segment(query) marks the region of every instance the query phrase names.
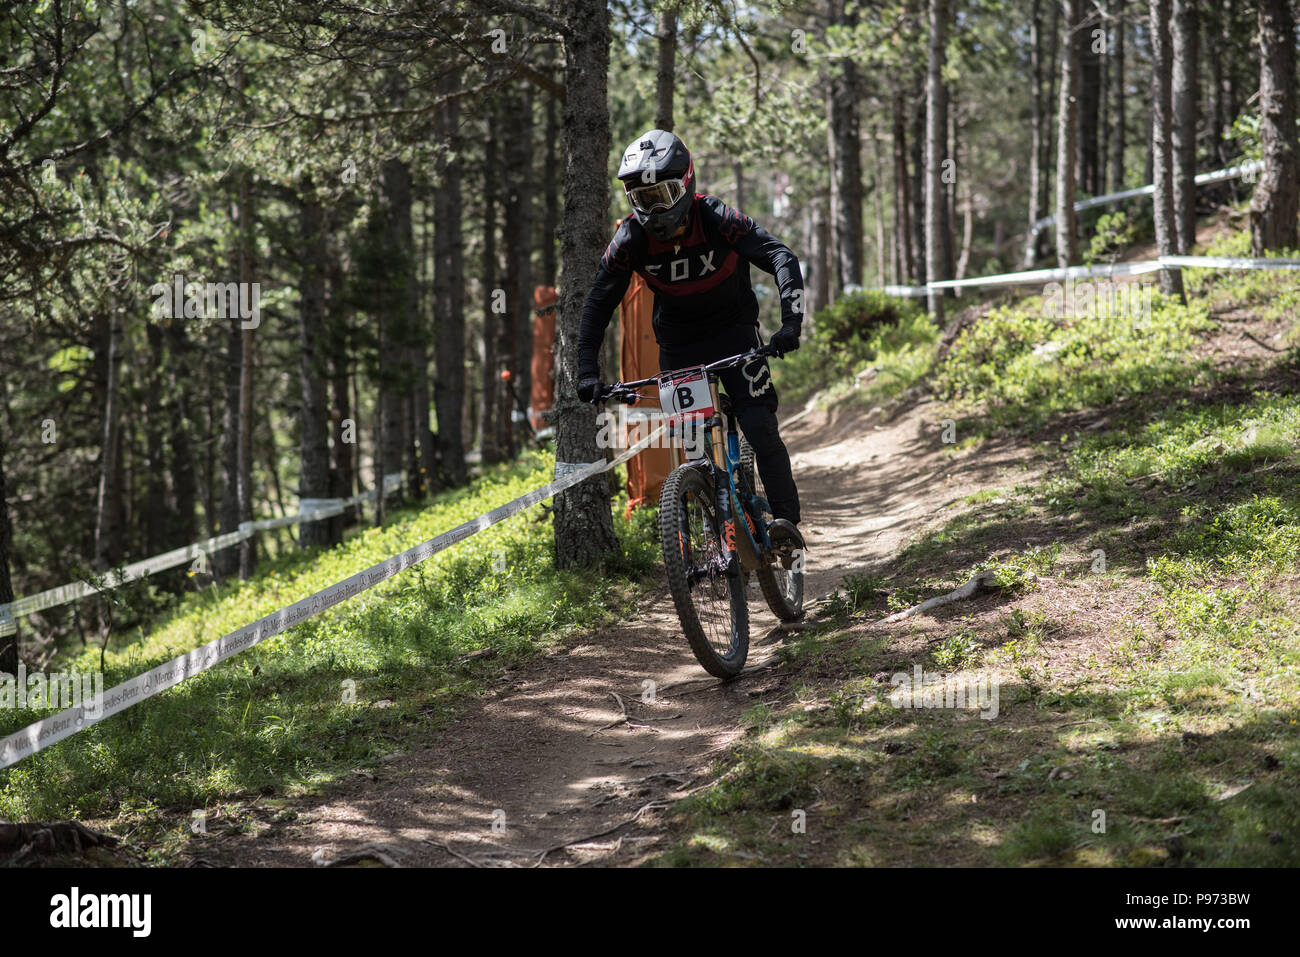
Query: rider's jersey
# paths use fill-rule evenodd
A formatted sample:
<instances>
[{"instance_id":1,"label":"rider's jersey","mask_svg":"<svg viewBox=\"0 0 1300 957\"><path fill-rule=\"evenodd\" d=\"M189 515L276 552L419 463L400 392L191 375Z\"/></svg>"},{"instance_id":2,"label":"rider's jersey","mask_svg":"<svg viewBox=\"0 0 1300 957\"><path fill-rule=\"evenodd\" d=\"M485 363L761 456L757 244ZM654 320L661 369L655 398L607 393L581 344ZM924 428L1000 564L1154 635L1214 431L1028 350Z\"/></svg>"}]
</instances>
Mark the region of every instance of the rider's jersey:
<instances>
[{"instance_id":1,"label":"rider's jersey","mask_svg":"<svg viewBox=\"0 0 1300 957\"><path fill-rule=\"evenodd\" d=\"M598 375L598 354L608 322L625 294L634 271L642 275L654 294L653 326L657 341L664 346L679 345L714 335L727 326L758 323L758 306L750 281L750 263L775 277L780 295L783 323L802 321L803 283L798 259L789 248L740 211L728 207L715 197L696 193L687 235L663 243L653 238L631 215L622 222L603 256L592 288L585 302L578 337L578 377Z\"/></svg>"}]
</instances>

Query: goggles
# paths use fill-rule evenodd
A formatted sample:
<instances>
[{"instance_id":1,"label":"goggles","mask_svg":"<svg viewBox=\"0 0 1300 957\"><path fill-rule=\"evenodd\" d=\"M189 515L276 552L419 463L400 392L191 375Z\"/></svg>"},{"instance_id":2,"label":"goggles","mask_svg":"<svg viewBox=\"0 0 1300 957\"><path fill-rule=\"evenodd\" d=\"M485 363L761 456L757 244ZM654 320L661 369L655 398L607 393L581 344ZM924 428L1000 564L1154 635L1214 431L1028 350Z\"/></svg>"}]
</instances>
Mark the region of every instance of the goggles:
<instances>
[{"instance_id":1,"label":"goggles","mask_svg":"<svg viewBox=\"0 0 1300 957\"><path fill-rule=\"evenodd\" d=\"M686 194L686 188L684 180L680 178L674 178L647 185L630 188L626 190L629 201L636 211L648 214L657 210L670 208Z\"/></svg>"}]
</instances>

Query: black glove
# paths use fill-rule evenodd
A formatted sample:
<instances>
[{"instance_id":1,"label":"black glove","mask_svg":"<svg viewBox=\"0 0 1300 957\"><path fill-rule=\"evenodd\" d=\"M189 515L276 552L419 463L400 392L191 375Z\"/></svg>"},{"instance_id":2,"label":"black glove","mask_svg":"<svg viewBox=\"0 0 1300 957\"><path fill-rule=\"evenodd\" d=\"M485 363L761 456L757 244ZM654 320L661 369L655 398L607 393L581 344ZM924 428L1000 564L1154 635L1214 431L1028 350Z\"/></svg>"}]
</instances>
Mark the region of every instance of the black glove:
<instances>
[{"instance_id":1,"label":"black glove","mask_svg":"<svg viewBox=\"0 0 1300 957\"><path fill-rule=\"evenodd\" d=\"M785 322L780 329L770 337L769 344L776 350L778 355L782 356L799 348L800 324L793 322Z\"/></svg>"},{"instance_id":2,"label":"black glove","mask_svg":"<svg viewBox=\"0 0 1300 957\"><path fill-rule=\"evenodd\" d=\"M594 403L603 387L601 380L598 376L585 375L580 377L576 389L578 397L584 402L589 403Z\"/></svg>"}]
</instances>

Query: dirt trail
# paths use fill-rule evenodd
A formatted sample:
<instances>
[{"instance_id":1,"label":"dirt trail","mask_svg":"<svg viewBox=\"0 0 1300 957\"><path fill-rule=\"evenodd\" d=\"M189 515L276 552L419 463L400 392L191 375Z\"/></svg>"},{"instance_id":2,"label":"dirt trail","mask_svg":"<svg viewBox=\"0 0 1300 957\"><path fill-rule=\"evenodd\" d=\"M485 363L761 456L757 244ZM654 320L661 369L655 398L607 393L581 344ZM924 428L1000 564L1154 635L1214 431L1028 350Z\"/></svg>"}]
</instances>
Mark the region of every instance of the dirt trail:
<instances>
[{"instance_id":1,"label":"dirt trail","mask_svg":"<svg viewBox=\"0 0 1300 957\"><path fill-rule=\"evenodd\" d=\"M496 693L472 703L441 737L422 750L393 756L324 797L296 802L297 820L206 845L199 852L211 863L279 867L338 860L368 849L402 865L557 866L625 861L642 855L660 838L655 811L707 782L711 762L741 734L740 719L756 698L784 680L771 659L781 636L756 587L751 596L751 666L768 664L725 687L702 672L682 637L666 588L644 600L636 618L575 639L556 653L514 670ZM902 541L969 489L997 481L992 474L1018 456L986 447L975 467L956 468L940 454L939 425L927 421L925 404L884 414L814 412L784 431L800 487L809 546L806 593L810 602L833 591L844 574L877 566L894 554ZM654 701L642 700L646 680L656 683Z\"/></svg>"}]
</instances>

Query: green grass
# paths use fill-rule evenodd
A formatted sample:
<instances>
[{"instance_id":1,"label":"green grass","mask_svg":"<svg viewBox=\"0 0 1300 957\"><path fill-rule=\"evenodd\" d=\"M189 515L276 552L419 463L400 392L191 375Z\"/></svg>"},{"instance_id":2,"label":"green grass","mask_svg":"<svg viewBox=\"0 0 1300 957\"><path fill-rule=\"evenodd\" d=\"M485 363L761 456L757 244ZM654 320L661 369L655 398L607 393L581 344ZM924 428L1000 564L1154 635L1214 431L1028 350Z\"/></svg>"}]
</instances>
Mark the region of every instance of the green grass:
<instances>
[{"instance_id":1,"label":"green grass","mask_svg":"<svg viewBox=\"0 0 1300 957\"><path fill-rule=\"evenodd\" d=\"M1042 297L1032 297L1009 307L997 308L960 334L933 380L937 391L966 420L958 422L958 434L987 434L1001 428L1039 427L1061 412L1111 405L1161 390L1209 380L1210 363L1190 356L1200 337L1216 328L1203 301L1191 300L1186 306L1153 293L1149 312L1130 315L1103 308L1083 309L1083 314L1055 318Z\"/></svg>"},{"instance_id":2,"label":"green grass","mask_svg":"<svg viewBox=\"0 0 1300 957\"><path fill-rule=\"evenodd\" d=\"M1188 273L1189 305L1159 299L1138 322L1095 315L1049 318L1037 298L997 310L961 336L930 380L947 401L931 417L964 417L965 433L1028 444L1038 479L969 493L905 549L886 575L853 575L821 610L817 622L782 650L796 693L765 697L766 719L719 768L719 781L675 809L673 843L654 863L680 866L700 864L1230 866L1300 865L1300 424L1293 358L1284 352L1248 367L1216 367L1207 339L1219 328L1214 316L1241 308L1257 318L1288 320L1282 341L1291 341L1300 280L1294 273ZM917 666L952 677L999 676L999 715L985 722L975 711L898 709L889 699L890 675ZM883 631L867 623L964 582L979 569L993 569L996 595ZM806 813L806 834L791 830L791 814ZM1210 254L1241 254L1239 238Z\"/></svg>"},{"instance_id":3,"label":"green grass","mask_svg":"<svg viewBox=\"0 0 1300 957\"><path fill-rule=\"evenodd\" d=\"M825 401L833 401L851 393L857 401L876 403L893 398L924 377L932 366L940 332L915 302L872 291L845 295L831 307L816 314L806 331L800 349L773 364L774 380L785 402L800 403L819 393ZM856 381L854 376L874 367L875 371Z\"/></svg>"},{"instance_id":4,"label":"green grass","mask_svg":"<svg viewBox=\"0 0 1300 957\"><path fill-rule=\"evenodd\" d=\"M1225 271L1206 269L1188 269L1183 272L1188 293L1205 299L1211 312L1217 314L1239 309L1249 309L1256 317L1272 321L1291 321L1300 309L1300 284L1295 271L1273 270L1251 270ZM1204 253L1208 256L1251 258L1250 235L1246 230L1227 234L1210 246ZM1300 256L1300 250L1284 250L1269 251L1266 258L1294 258ZM1294 344L1294 336L1287 336L1286 344Z\"/></svg>"},{"instance_id":5,"label":"green grass","mask_svg":"<svg viewBox=\"0 0 1300 957\"><path fill-rule=\"evenodd\" d=\"M0 820L149 816L161 810L183 811L254 794L291 794L313 789L423 739L506 665L535 654L569 631L584 630L618 615L647 579L654 561L653 509L637 510L626 523L614 509L624 555L602 575L563 573L553 568L553 527L534 508L495 526L261 645L0 772ZM105 656L106 687L272 612L551 480L551 455L531 452L515 465L494 468L470 487L440 495L427 508L399 511L385 528L362 530L334 549L303 553L264 565L252 581L205 588L148 631L115 643ZM8 733L45 714L12 710L0 716L0 733ZM79 670L97 670L99 651L57 664ZM460 661L464 655L489 647L495 653L487 660Z\"/></svg>"}]
</instances>

